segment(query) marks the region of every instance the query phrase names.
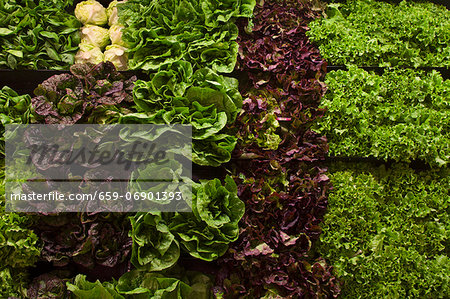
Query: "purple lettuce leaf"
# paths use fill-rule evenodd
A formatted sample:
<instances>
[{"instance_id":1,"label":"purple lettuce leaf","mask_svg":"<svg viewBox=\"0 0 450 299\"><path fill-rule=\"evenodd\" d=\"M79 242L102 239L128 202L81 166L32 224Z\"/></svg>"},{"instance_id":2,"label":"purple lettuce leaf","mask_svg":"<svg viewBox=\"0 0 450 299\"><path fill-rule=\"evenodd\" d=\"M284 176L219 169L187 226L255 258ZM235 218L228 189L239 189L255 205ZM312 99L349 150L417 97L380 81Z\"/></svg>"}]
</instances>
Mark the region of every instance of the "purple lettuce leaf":
<instances>
[{"instance_id":1,"label":"purple lettuce leaf","mask_svg":"<svg viewBox=\"0 0 450 299\"><path fill-rule=\"evenodd\" d=\"M111 123L116 122L122 113L128 112L132 102L132 91L136 77L127 77L118 72L112 63L108 62L104 62L97 65L89 64L75 64L70 68L71 74L63 74L53 76L46 80L35 89L34 93L36 97L32 98L32 105L37 122L51 124L61 123L63 124L86 123Z\"/></svg>"}]
</instances>

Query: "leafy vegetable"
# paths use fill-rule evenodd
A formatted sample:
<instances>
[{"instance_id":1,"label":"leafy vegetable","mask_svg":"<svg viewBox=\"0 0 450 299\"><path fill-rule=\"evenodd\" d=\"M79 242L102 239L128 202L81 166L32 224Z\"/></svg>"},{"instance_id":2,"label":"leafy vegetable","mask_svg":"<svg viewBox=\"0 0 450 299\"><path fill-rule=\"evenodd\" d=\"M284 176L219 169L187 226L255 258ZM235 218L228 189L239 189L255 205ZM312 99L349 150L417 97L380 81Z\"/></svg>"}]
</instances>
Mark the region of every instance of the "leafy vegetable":
<instances>
[{"instance_id":1,"label":"leafy vegetable","mask_svg":"<svg viewBox=\"0 0 450 299\"><path fill-rule=\"evenodd\" d=\"M98 47L102 49L106 47L109 43L110 42L108 29L93 25L85 25L85 26L81 28L81 43L84 44L92 45Z\"/></svg>"},{"instance_id":2,"label":"leafy vegetable","mask_svg":"<svg viewBox=\"0 0 450 299\"><path fill-rule=\"evenodd\" d=\"M119 24L114 24L116 25L112 25L109 29L109 37L113 45L115 44L117 45L126 46L126 43L123 41L122 36L123 35L122 31L124 28L124 26Z\"/></svg>"},{"instance_id":3,"label":"leafy vegetable","mask_svg":"<svg viewBox=\"0 0 450 299\"><path fill-rule=\"evenodd\" d=\"M116 289L127 298L135 298L139 296L142 298L177 298L182 299L186 298L195 299L208 299L211 297L209 288L211 284L209 277L199 273L193 273L180 279L172 277L159 273L144 272L135 270L125 273L118 281Z\"/></svg>"},{"instance_id":4,"label":"leafy vegetable","mask_svg":"<svg viewBox=\"0 0 450 299\"><path fill-rule=\"evenodd\" d=\"M262 72L289 74L293 71L298 73L302 77L315 77L315 74L323 71L326 64L320 57L318 49L310 43L306 35L308 23L319 16L322 8L317 1L278 0L276 1L261 1L256 5L252 21L240 20L239 24L239 52L237 69L245 71L254 70ZM252 83L257 84L258 80Z\"/></svg>"},{"instance_id":5,"label":"leafy vegetable","mask_svg":"<svg viewBox=\"0 0 450 299\"><path fill-rule=\"evenodd\" d=\"M34 92L36 96L32 100L35 117L38 122L44 122L48 124L57 123L69 124L78 123L111 123L118 119L123 111L126 111L127 104L132 102L132 91L136 77L134 76L128 79L123 75L117 72L113 64L109 62L105 62L97 65L89 64L78 64L74 65L70 68L71 74L54 75L45 81L36 88Z\"/></svg>"},{"instance_id":6,"label":"leafy vegetable","mask_svg":"<svg viewBox=\"0 0 450 299\"><path fill-rule=\"evenodd\" d=\"M362 66L428 66L441 67L450 65L450 12L444 7L429 2L401 1L398 5L374 0L359 0L357 1L347 1L343 4L334 3L328 5L327 18L317 20L309 24L311 28L308 34L312 41L318 44L322 56L329 62L335 65L345 65L350 63Z\"/></svg>"},{"instance_id":7,"label":"leafy vegetable","mask_svg":"<svg viewBox=\"0 0 450 299\"><path fill-rule=\"evenodd\" d=\"M66 298L70 298L67 290L66 283L69 279L67 276L70 275L69 271L63 270L55 270L35 277L28 287L27 294L27 298L49 298L53 299Z\"/></svg>"},{"instance_id":8,"label":"leafy vegetable","mask_svg":"<svg viewBox=\"0 0 450 299\"><path fill-rule=\"evenodd\" d=\"M117 70L122 71L126 70L128 69L127 64L128 59L128 55L126 52L127 49L121 46L112 44L114 45L107 46L105 51L104 53L105 61L109 61L109 62L113 63Z\"/></svg>"},{"instance_id":9,"label":"leafy vegetable","mask_svg":"<svg viewBox=\"0 0 450 299\"><path fill-rule=\"evenodd\" d=\"M447 229L449 225L449 190L450 178L448 168L444 168L424 171L415 171L404 164L395 164L390 168L363 163L355 164L334 164L330 172L334 188L329 197L329 210L324 222L319 252L335 266L336 273L343 281L342 295L347 298L368 297L419 298L417 297L446 298L450 293L449 283L450 267L448 253L449 235Z\"/></svg>"},{"instance_id":10,"label":"leafy vegetable","mask_svg":"<svg viewBox=\"0 0 450 299\"><path fill-rule=\"evenodd\" d=\"M75 10L75 15L78 20L85 25L94 25L101 26L107 24L108 20L106 10L100 3L94 0L86 0L88 1L83 1L77 4Z\"/></svg>"},{"instance_id":11,"label":"leafy vegetable","mask_svg":"<svg viewBox=\"0 0 450 299\"><path fill-rule=\"evenodd\" d=\"M173 298L182 299L207 299L211 298L210 288L211 282L209 277L200 273L191 271L180 271L178 267L175 271L163 272L149 272L134 270L129 271L120 277L118 281L108 282L103 282L97 281L93 283L86 280L85 275L78 275L75 279L73 283L68 282L67 285L74 298L142 298L156 299L158 298L165 299Z\"/></svg>"},{"instance_id":12,"label":"leafy vegetable","mask_svg":"<svg viewBox=\"0 0 450 299\"><path fill-rule=\"evenodd\" d=\"M33 118L31 111L31 98L28 94L26 95L18 95L18 93L5 85L0 91L0 122L1 120L0 131L1 136L0 139L0 151L1 155L5 155L4 140L4 135L5 125L14 123L19 124L26 124L32 122Z\"/></svg>"},{"instance_id":13,"label":"leafy vegetable","mask_svg":"<svg viewBox=\"0 0 450 299\"><path fill-rule=\"evenodd\" d=\"M240 21L238 42L240 47L237 69L241 71L240 89L245 100L241 111L235 123L229 126L231 132L239 139L233 157L241 159L253 159L276 160L282 164L293 160L313 161L323 158L327 150L326 139L310 130L311 124L323 115L323 110L318 108L321 98L325 92L325 84L321 82L324 76L326 63L321 60L317 49L306 38L307 23L319 15L321 7L312 2L284 1L266 1L256 4L254 18L251 22L244 20Z\"/></svg>"},{"instance_id":14,"label":"leafy vegetable","mask_svg":"<svg viewBox=\"0 0 450 299\"><path fill-rule=\"evenodd\" d=\"M0 217L0 296L4 297L15 296L23 297L26 293L26 285L28 280L27 267L32 266L37 260L40 253L40 249L38 243L38 237L29 229L30 223L30 219L25 216L20 216L15 213L4 214L3 211ZM4 190L1 191L2 203L4 200ZM2 175L2 188L4 188L4 175Z\"/></svg>"},{"instance_id":15,"label":"leafy vegetable","mask_svg":"<svg viewBox=\"0 0 450 299\"><path fill-rule=\"evenodd\" d=\"M126 0L122 1L113 0L115 1L111 1L106 10L106 11L108 18L108 25L112 27L115 25L117 25L119 23L119 19L117 9L117 4L126 2Z\"/></svg>"},{"instance_id":16,"label":"leafy vegetable","mask_svg":"<svg viewBox=\"0 0 450 299\"><path fill-rule=\"evenodd\" d=\"M219 260L220 270L218 275L216 292L225 298L234 297L254 298L270 297L294 298L303 296L318 297L330 297L339 293L339 286L331 272L331 268L321 259L314 256L311 251L312 243L317 240L321 232L319 225L323 218L327 204L326 193L329 187L329 179L325 174L325 170L305 162L291 162L281 166L276 161L264 162L256 159L251 161L239 161L232 169L238 188L238 195L245 203L246 211L239 225L240 229L239 239L230 245L228 252Z\"/></svg>"},{"instance_id":17,"label":"leafy vegetable","mask_svg":"<svg viewBox=\"0 0 450 299\"><path fill-rule=\"evenodd\" d=\"M129 224L128 220L125 214L115 213L99 213L92 215L82 214L62 213L57 215L49 215L35 216L35 220L33 226L33 230L39 237L43 243L43 248L41 254L41 259L48 262L52 262L56 266L63 266L72 262L87 268L93 268L100 265L111 268L126 261L131 251L131 240L128 236Z\"/></svg>"},{"instance_id":18,"label":"leafy vegetable","mask_svg":"<svg viewBox=\"0 0 450 299\"><path fill-rule=\"evenodd\" d=\"M26 293L26 286L28 275L25 269L17 269L5 268L0 270L0 295L6 298L10 298L12 296L20 297L24 297Z\"/></svg>"},{"instance_id":19,"label":"leafy vegetable","mask_svg":"<svg viewBox=\"0 0 450 299\"><path fill-rule=\"evenodd\" d=\"M168 223L162 218L160 214L140 213L131 218L132 229L129 233L133 240L133 249L131 259L132 264L139 269L145 269L149 271L159 271L173 266L177 261L180 255L180 249L179 244L174 235L169 230Z\"/></svg>"},{"instance_id":20,"label":"leafy vegetable","mask_svg":"<svg viewBox=\"0 0 450 299\"><path fill-rule=\"evenodd\" d=\"M130 234L134 241L132 263L138 268L143 268L153 272L169 268L176 263L180 255L180 245L189 254L194 257L208 261L214 260L225 253L228 248L228 244L236 240L239 234L238 223L244 212L244 204L237 196L236 183L228 176L223 186L218 179L193 183L192 196L192 213L175 212L177 213L160 212L140 213L131 218L133 229Z\"/></svg>"},{"instance_id":21,"label":"leafy vegetable","mask_svg":"<svg viewBox=\"0 0 450 299\"><path fill-rule=\"evenodd\" d=\"M87 63L96 64L100 63L104 61L104 55L102 51L99 47L91 45L92 44L82 44L84 43L78 45L80 49L75 56L75 63Z\"/></svg>"},{"instance_id":22,"label":"leafy vegetable","mask_svg":"<svg viewBox=\"0 0 450 299\"><path fill-rule=\"evenodd\" d=\"M173 0L158 2L148 0L144 1L132 0L116 5L120 23L126 27L123 31L123 39L130 47L129 53L130 57L129 63L130 69L140 69L156 71L160 66L180 60L191 62L195 70L199 68L208 67L217 72L229 73L233 71L238 51L238 47L235 41L237 37L237 28L233 22L236 17L251 17L253 8L255 4L255 0L233 1L197 0L193 1L177 1Z\"/></svg>"},{"instance_id":23,"label":"leafy vegetable","mask_svg":"<svg viewBox=\"0 0 450 299\"><path fill-rule=\"evenodd\" d=\"M244 204L237 195L237 186L231 177L227 176L225 180L225 184L223 187L219 179L203 181L193 186L192 213L178 213L169 220L169 230L177 236L184 250L192 256L201 259L208 261L215 260L226 252L229 243L237 240L239 233L238 222L243 216L245 207Z\"/></svg>"},{"instance_id":24,"label":"leafy vegetable","mask_svg":"<svg viewBox=\"0 0 450 299\"><path fill-rule=\"evenodd\" d=\"M28 218L24 216L20 216L14 212L0 215L0 253L1 267L22 268L32 265L36 262L40 252L37 245L38 237L27 228L30 224L30 222Z\"/></svg>"},{"instance_id":25,"label":"leafy vegetable","mask_svg":"<svg viewBox=\"0 0 450 299\"><path fill-rule=\"evenodd\" d=\"M87 281L85 275L77 275L75 279L74 284L67 282L67 289L72 292L75 298L94 298L117 299L123 299L124 297L118 294L114 287L113 283L106 282L102 283L98 280L94 283Z\"/></svg>"},{"instance_id":26,"label":"leafy vegetable","mask_svg":"<svg viewBox=\"0 0 450 299\"><path fill-rule=\"evenodd\" d=\"M449 145L450 133L449 111L450 85L450 80L444 80L440 74L435 71L427 73L411 70L387 70L380 76L351 66L348 71L337 71L328 73L326 82L329 88L322 105L328 109L327 113L317 126L320 132L327 135L330 141L330 154L337 156L375 157L385 160L391 159L408 162L415 159L421 159L432 165L446 165L450 157Z\"/></svg>"},{"instance_id":27,"label":"leafy vegetable","mask_svg":"<svg viewBox=\"0 0 450 299\"><path fill-rule=\"evenodd\" d=\"M16 0L9 0L0 2L0 46L2 50L0 53L0 68L23 69L66 69L74 63L74 56L78 49L78 45L80 41L80 36L78 30L81 24L75 17L65 12L65 7L72 4L74 1L64 1L60 0L50 1L40 1L36 2L29 0L20 1Z\"/></svg>"},{"instance_id":28,"label":"leafy vegetable","mask_svg":"<svg viewBox=\"0 0 450 299\"><path fill-rule=\"evenodd\" d=\"M288 84L297 84L296 90L279 87L283 82L270 81L266 84L247 90L242 110L238 116L236 122L228 127L239 139L233 156L240 159L259 159L276 160L283 164L292 160L313 161L323 159L328 149L326 138L316 133L310 129L314 123L323 113L323 109L318 108L321 97L325 91L324 83L314 79L298 79L290 78L284 82Z\"/></svg>"},{"instance_id":29,"label":"leafy vegetable","mask_svg":"<svg viewBox=\"0 0 450 299\"><path fill-rule=\"evenodd\" d=\"M242 105L242 98L237 89L238 82L236 79L222 76L205 67L194 72L191 63L180 61L161 67L157 73L151 74L149 82L138 80L133 91L133 98L139 112L125 115L119 121L123 123L148 123L165 124L176 123L192 125L193 148L192 153L194 163L201 165L217 166L230 160L232 151L236 143L236 138L227 134L224 129L226 124L234 121Z\"/></svg>"}]
</instances>

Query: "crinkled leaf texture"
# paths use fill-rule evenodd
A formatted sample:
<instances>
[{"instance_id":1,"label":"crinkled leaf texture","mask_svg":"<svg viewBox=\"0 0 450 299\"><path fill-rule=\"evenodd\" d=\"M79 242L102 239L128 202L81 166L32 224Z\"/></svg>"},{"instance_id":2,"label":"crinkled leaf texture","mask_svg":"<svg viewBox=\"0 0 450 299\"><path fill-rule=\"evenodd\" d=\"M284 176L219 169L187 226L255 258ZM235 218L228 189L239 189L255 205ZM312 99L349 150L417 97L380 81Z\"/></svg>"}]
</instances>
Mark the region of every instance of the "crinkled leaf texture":
<instances>
[{"instance_id":1,"label":"crinkled leaf texture","mask_svg":"<svg viewBox=\"0 0 450 299\"><path fill-rule=\"evenodd\" d=\"M198 272L190 271L186 271L176 266L173 270L161 272L150 272L139 270L132 270L124 274L116 281L100 283L100 281L92 282L87 281L85 275L78 275L75 279L73 283L68 282L67 285L69 290L75 298L109 298L113 299L126 298L170 299L207 299L211 298L211 281L209 277Z\"/></svg>"},{"instance_id":2,"label":"crinkled leaf texture","mask_svg":"<svg viewBox=\"0 0 450 299\"><path fill-rule=\"evenodd\" d=\"M450 13L447 8L430 2L402 1L399 4L373 0L359 0L329 4L326 12L327 18L318 19L310 23L311 30L307 34L319 47L321 55L330 63L334 65L340 65L355 64L361 66L373 66L448 67L450 63L449 55L450 33Z\"/></svg>"},{"instance_id":3,"label":"crinkled leaf texture","mask_svg":"<svg viewBox=\"0 0 450 299\"><path fill-rule=\"evenodd\" d=\"M23 1L13 0L9 0L0 2L0 69L54 69L59 70L68 69L74 62L74 57L78 49L78 45L80 41L79 29L82 24L71 14L64 9L73 4L73 0L66 1L60 0L33 1L27 0Z\"/></svg>"},{"instance_id":4,"label":"crinkled leaf texture","mask_svg":"<svg viewBox=\"0 0 450 299\"><path fill-rule=\"evenodd\" d=\"M449 223L449 190L450 180L449 169L445 168L417 171L404 164L393 164L388 168L384 165L379 166L367 163L344 163L331 165L330 176L334 187L329 196L329 209L322 226L323 230L318 251L334 265L337 274L343 282L342 295L349 298L365 297L436 298L447 298L450 294L450 266L448 252L449 236L448 231Z\"/></svg>"},{"instance_id":5,"label":"crinkled leaf texture","mask_svg":"<svg viewBox=\"0 0 450 299\"><path fill-rule=\"evenodd\" d=\"M160 67L158 72L150 75L149 81L138 80L133 91L133 99L138 111L137 113L132 113L122 116L119 121L124 123L185 124L192 126L192 135L193 141L192 156L193 162L200 165L218 166L231 160L231 154L236 144L236 138L228 134L225 128L226 124L233 123L242 106L242 98L238 90L238 83L237 79L219 75L210 69L204 67L194 72L191 63L179 61L174 63Z\"/></svg>"},{"instance_id":6,"label":"crinkled leaf texture","mask_svg":"<svg viewBox=\"0 0 450 299\"><path fill-rule=\"evenodd\" d=\"M238 224L244 213L244 203L237 197L237 187L231 177L226 177L224 186L218 179L193 183L191 208L193 213L174 212L176 213L161 212L139 213L131 219L133 228L130 234L133 239L133 248L132 263L138 268L142 268L152 271L157 271L169 268L176 263L180 255L180 248L194 257L208 261L214 260L224 254L228 248L228 244L236 240L240 234Z\"/></svg>"},{"instance_id":7,"label":"crinkled leaf texture","mask_svg":"<svg viewBox=\"0 0 450 299\"><path fill-rule=\"evenodd\" d=\"M316 257L311 253L312 243L319 238L321 231L319 227L326 209L327 201L326 193L329 187L329 181L324 169L307 162L292 162L281 165L275 161L267 162L256 160L237 162L232 168L238 188L238 195L245 203L246 211L239 224L240 232L238 240L230 245L228 252L218 260L221 269L217 278L216 292L224 294L225 298L232 297L257 298L272 294L283 297L320 296L333 296L339 294L339 285L332 273L332 268L322 259Z\"/></svg>"},{"instance_id":8,"label":"crinkled leaf texture","mask_svg":"<svg viewBox=\"0 0 450 299\"><path fill-rule=\"evenodd\" d=\"M70 67L71 74L67 74L55 75L46 80L36 88L34 92L35 96L32 100L33 111L37 121L49 124L59 123L63 124L86 123L93 123L100 124L117 122L121 114L128 111L127 107L132 101L132 91L136 77L127 78L116 70L113 64L109 62L106 62L95 65L89 63L83 64L76 64Z\"/></svg>"},{"instance_id":9,"label":"crinkled leaf texture","mask_svg":"<svg viewBox=\"0 0 450 299\"><path fill-rule=\"evenodd\" d=\"M192 63L194 69L208 67L216 72L227 73L232 72L236 63L238 48L236 41L238 29L233 21L239 17L251 17L255 4L255 0L235 1L200 0L188 1L173 0L167 1L144 1L130 0L125 3L117 5L118 14L120 23L126 25L123 34L123 39L129 46L129 69L141 69L155 71L162 65L182 60Z\"/></svg>"},{"instance_id":10,"label":"crinkled leaf texture","mask_svg":"<svg viewBox=\"0 0 450 299\"><path fill-rule=\"evenodd\" d=\"M450 80L444 80L441 74L435 71L429 72L401 69L386 70L381 76L353 66L347 71L336 71L328 73L326 81L329 89L321 105L328 110L324 117L316 124L315 129L328 137L330 141L330 154L334 156L357 157L373 157L384 160L392 160L406 162L419 159L424 161L433 166L446 166L450 158L450 149L448 145L450 141L450 120L449 116Z\"/></svg>"},{"instance_id":11,"label":"crinkled leaf texture","mask_svg":"<svg viewBox=\"0 0 450 299\"><path fill-rule=\"evenodd\" d=\"M236 240L239 235L239 229L238 224L244 213L245 208L244 204L237 195L237 187L232 177L226 176L224 185L217 179L207 181L203 181L193 186L192 213L176 213L170 220L170 229L179 239L184 250L192 256L201 259L208 261L212 261L223 255L228 248L228 244Z\"/></svg>"},{"instance_id":12,"label":"crinkled leaf texture","mask_svg":"<svg viewBox=\"0 0 450 299\"><path fill-rule=\"evenodd\" d=\"M90 215L81 213L77 214L69 213L61 213L57 215L48 215L36 216L33 226L34 231L40 238L43 244L43 248L41 254L41 259L45 261L51 262L56 266L63 266L73 263L91 269L97 266L103 266L112 268L128 260L131 249L132 242L128 235L128 231L130 227L128 219L125 214L115 213L99 213Z\"/></svg>"},{"instance_id":13,"label":"crinkled leaf texture","mask_svg":"<svg viewBox=\"0 0 450 299\"><path fill-rule=\"evenodd\" d=\"M130 232L133 242L131 261L136 268L141 269L145 269L149 271L160 271L171 267L176 263L180 255L180 248L178 240L175 237L169 230L168 223L162 218L161 213L139 213L130 218L132 226L132 230Z\"/></svg>"}]
</instances>

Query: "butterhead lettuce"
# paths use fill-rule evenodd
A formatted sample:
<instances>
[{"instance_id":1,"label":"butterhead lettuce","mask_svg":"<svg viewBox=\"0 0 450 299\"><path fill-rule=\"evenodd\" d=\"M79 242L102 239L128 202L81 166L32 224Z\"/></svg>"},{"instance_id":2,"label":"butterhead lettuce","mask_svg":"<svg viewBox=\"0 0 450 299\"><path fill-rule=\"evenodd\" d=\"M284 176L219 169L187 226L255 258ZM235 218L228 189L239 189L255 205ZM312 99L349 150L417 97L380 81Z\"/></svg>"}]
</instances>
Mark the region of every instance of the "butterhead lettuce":
<instances>
[{"instance_id":1,"label":"butterhead lettuce","mask_svg":"<svg viewBox=\"0 0 450 299\"><path fill-rule=\"evenodd\" d=\"M94 25L85 25L85 26L81 28L81 43L86 44L90 44L94 46L98 47L102 49L109 43L109 33L108 29Z\"/></svg>"},{"instance_id":2,"label":"butterhead lettuce","mask_svg":"<svg viewBox=\"0 0 450 299\"><path fill-rule=\"evenodd\" d=\"M75 10L75 15L78 20L85 25L89 25L88 24L100 26L107 24L107 18L106 9L98 1L92 0L86 0L88 1L83 1L77 4Z\"/></svg>"},{"instance_id":3,"label":"butterhead lettuce","mask_svg":"<svg viewBox=\"0 0 450 299\"><path fill-rule=\"evenodd\" d=\"M104 53L104 57L105 61L108 61L113 63L117 70L122 71L128 70L127 69L128 55L126 51L128 49L124 47L119 45L113 45L115 44L108 46L107 46L105 51Z\"/></svg>"},{"instance_id":4,"label":"butterhead lettuce","mask_svg":"<svg viewBox=\"0 0 450 299\"><path fill-rule=\"evenodd\" d=\"M97 64L104 61L104 55L99 47L89 44L83 44L83 43L79 45L80 49L79 50L75 56L75 63L88 63Z\"/></svg>"}]
</instances>

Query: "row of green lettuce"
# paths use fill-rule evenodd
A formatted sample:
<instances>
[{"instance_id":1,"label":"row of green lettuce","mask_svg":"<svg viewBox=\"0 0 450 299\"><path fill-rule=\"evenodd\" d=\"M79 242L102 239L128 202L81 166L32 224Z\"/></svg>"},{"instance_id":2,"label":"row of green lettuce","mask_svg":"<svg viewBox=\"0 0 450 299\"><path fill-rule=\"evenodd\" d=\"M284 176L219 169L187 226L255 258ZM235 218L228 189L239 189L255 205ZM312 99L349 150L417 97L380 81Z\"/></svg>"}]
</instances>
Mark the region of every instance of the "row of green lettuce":
<instances>
[{"instance_id":1,"label":"row of green lettuce","mask_svg":"<svg viewBox=\"0 0 450 299\"><path fill-rule=\"evenodd\" d=\"M106 12L98 11L101 4L93 0L86 1L74 12L74 0L47 0L38 2L31 0L9 0L0 2L0 68L23 69L68 69L76 60L97 63L106 59L100 49L112 40L111 56L127 56L129 68L156 71L160 66L179 61L188 61L197 69L207 67L216 72L229 73L233 71L238 52L236 19L242 17L251 17L256 0L234 1L197 0L193 1L140 1L136 0L122 1L115 1L117 13L116 20L110 24L117 22L120 26L112 27L108 36L108 30L99 26L108 22ZM122 67L123 63L120 58L111 60ZM78 54L80 41L82 50Z\"/></svg>"},{"instance_id":2,"label":"row of green lettuce","mask_svg":"<svg viewBox=\"0 0 450 299\"><path fill-rule=\"evenodd\" d=\"M330 173L333 189L329 196L328 212L322 225L323 232L316 250L333 265L337 275L342 281L342 298L446 298L450 297L449 228L450 223L449 212L449 195L450 175L448 167L417 171L406 164L394 164L390 166L362 163L340 163L331 165Z\"/></svg>"},{"instance_id":3,"label":"row of green lettuce","mask_svg":"<svg viewBox=\"0 0 450 299\"><path fill-rule=\"evenodd\" d=\"M450 11L443 6L428 2L406 0L396 4L385 1L367 0L349 0L347 1L333 1L328 5L325 18L315 20L310 25L311 29L307 34L319 47L322 57L332 65L340 65L355 64L361 66L392 66L431 67L450 67Z\"/></svg>"},{"instance_id":4,"label":"row of green lettuce","mask_svg":"<svg viewBox=\"0 0 450 299\"><path fill-rule=\"evenodd\" d=\"M312 22L308 35L318 44L324 59L335 65L346 64L348 69L328 73L325 82L328 88L320 107L327 110L313 128L328 137L330 151L329 174L332 187L328 199L328 209L321 227L323 232L314 250L334 267L333 273L340 280L342 298L446 298L450 296L448 259L449 193L449 149L450 81L438 72L386 67L378 73L366 71L351 64L362 66L448 66L448 45L449 35L448 10L430 3L404 1L397 5L381 1L359 0L330 4L326 11L327 17ZM361 162L361 158L367 158L378 162ZM335 162L344 158L347 162Z\"/></svg>"},{"instance_id":5,"label":"row of green lettuce","mask_svg":"<svg viewBox=\"0 0 450 299\"><path fill-rule=\"evenodd\" d=\"M382 75L366 71L351 65L347 71L343 70L328 72L325 82L329 88L320 107L328 109L324 116L315 126L316 130L326 135L330 143L330 155L340 157L354 157L375 158L386 161L391 160L406 162L421 160L432 166L446 166L450 158L450 149L448 145L450 141L450 80L444 79L440 73L436 71L427 72L408 69L385 69Z\"/></svg>"}]
</instances>

